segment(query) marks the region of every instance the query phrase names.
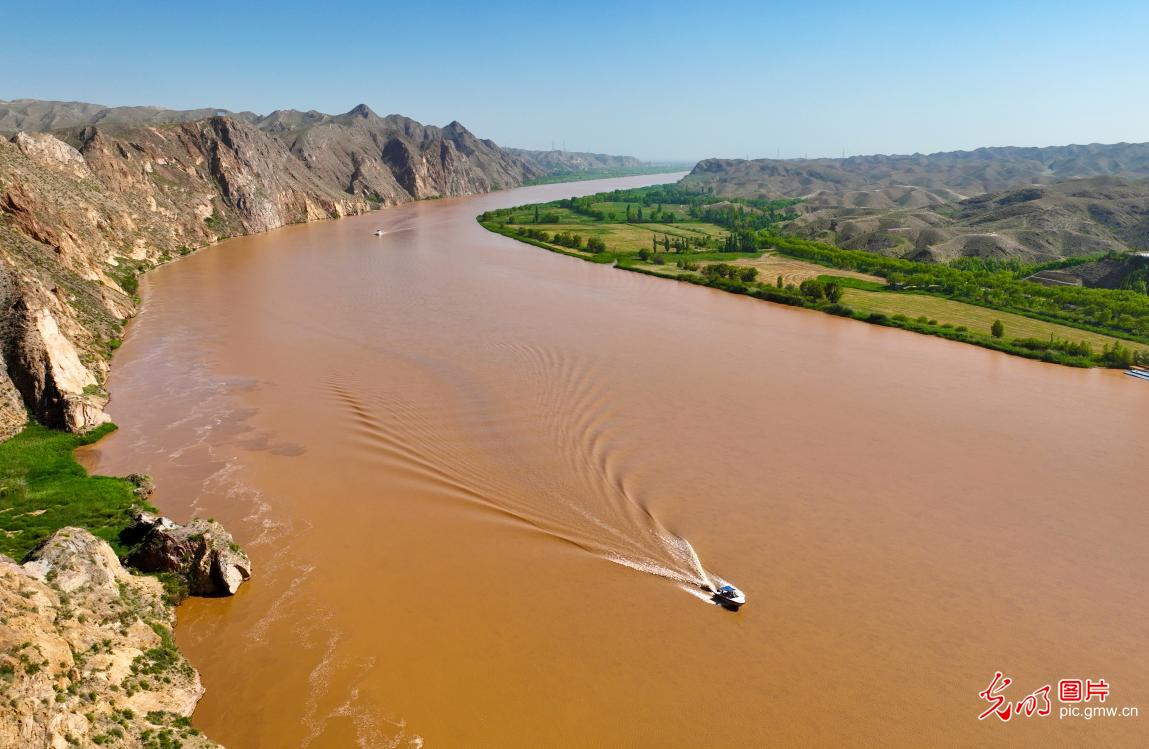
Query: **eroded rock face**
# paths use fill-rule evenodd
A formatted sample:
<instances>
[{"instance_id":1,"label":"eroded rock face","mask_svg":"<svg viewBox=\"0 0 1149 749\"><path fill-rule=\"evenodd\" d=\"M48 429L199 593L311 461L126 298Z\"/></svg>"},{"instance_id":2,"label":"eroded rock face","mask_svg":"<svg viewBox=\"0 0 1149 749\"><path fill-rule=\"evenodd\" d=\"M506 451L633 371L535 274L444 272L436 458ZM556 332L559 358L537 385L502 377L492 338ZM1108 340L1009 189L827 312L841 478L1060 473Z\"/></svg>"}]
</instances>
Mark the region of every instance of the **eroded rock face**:
<instances>
[{"instance_id":1,"label":"eroded rock face","mask_svg":"<svg viewBox=\"0 0 1149 749\"><path fill-rule=\"evenodd\" d=\"M141 512L132 527L125 531L124 540L136 546L126 559L128 564L143 571L173 573L186 578L190 595L221 596L234 595L242 583L248 580L251 574L251 562L222 525L213 520L195 519L185 525L180 525L167 518Z\"/></svg>"},{"instance_id":2,"label":"eroded rock face","mask_svg":"<svg viewBox=\"0 0 1149 749\"><path fill-rule=\"evenodd\" d=\"M204 692L198 676L172 645L173 608L165 602L163 588L156 579L131 574L121 566L110 546L80 528L63 528L30 553L22 565L0 555L0 747L89 747L100 746L145 747L144 732L153 738L162 730L188 749L205 749L217 746L183 724Z\"/></svg>"}]
</instances>

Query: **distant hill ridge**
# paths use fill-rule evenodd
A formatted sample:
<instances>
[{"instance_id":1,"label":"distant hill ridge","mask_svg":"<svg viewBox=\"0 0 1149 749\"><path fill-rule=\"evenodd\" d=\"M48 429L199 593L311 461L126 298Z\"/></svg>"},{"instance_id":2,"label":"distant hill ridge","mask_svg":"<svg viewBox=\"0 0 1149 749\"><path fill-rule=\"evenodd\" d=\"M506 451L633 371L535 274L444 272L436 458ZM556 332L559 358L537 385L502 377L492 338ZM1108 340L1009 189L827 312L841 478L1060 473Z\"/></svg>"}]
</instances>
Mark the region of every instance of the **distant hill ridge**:
<instances>
[{"instance_id":1,"label":"distant hill ridge","mask_svg":"<svg viewBox=\"0 0 1149 749\"><path fill-rule=\"evenodd\" d=\"M1114 175L1132 177L1149 176L1149 143L1121 143L1036 147L996 147L929 154L855 156L842 159L757 160L709 159L699 162L682 183L726 197L809 197L823 192L841 194L853 191L911 187L929 191L940 191L948 197L966 197L1025 184L1044 184L1070 178Z\"/></svg>"},{"instance_id":2,"label":"distant hill ridge","mask_svg":"<svg viewBox=\"0 0 1149 749\"><path fill-rule=\"evenodd\" d=\"M394 145L390 154L383 153L389 139L399 137L425 147L440 139L448 139L468 155L499 163L497 169L483 170L494 188L511 187L536 178L616 169L641 168L646 164L635 157L595 153L500 148L493 141L476 138L457 120L442 128L423 124L399 114L379 116L364 103L336 116L313 110L280 109L263 116L250 111L236 112L215 108L176 110L150 106L110 107L92 103L20 99L0 102L0 133L64 131L86 126L99 126L115 130L192 122L220 116L250 124L287 145L298 156L311 158L313 164L349 192L386 201L400 198L403 191L416 198L428 188L418 173L409 170L387 177L365 165L364 152L379 149L385 162L406 160L404 149ZM334 145L340 153L323 155L318 150Z\"/></svg>"}]
</instances>

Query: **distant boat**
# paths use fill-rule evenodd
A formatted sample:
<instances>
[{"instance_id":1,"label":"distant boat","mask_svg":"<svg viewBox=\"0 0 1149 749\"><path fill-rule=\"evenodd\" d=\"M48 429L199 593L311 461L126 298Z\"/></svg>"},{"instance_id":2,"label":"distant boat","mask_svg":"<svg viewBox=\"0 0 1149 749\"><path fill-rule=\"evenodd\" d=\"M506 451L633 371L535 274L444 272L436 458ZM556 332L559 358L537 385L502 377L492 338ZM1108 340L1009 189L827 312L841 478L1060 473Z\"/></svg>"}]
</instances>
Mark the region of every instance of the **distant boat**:
<instances>
[{"instance_id":1,"label":"distant boat","mask_svg":"<svg viewBox=\"0 0 1149 749\"><path fill-rule=\"evenodd\" d=\"M384 230L380 228L381 229L377 229L374 233L375 236L382 236L386 233L385 232Z\"/></svg>"}]
</instances>

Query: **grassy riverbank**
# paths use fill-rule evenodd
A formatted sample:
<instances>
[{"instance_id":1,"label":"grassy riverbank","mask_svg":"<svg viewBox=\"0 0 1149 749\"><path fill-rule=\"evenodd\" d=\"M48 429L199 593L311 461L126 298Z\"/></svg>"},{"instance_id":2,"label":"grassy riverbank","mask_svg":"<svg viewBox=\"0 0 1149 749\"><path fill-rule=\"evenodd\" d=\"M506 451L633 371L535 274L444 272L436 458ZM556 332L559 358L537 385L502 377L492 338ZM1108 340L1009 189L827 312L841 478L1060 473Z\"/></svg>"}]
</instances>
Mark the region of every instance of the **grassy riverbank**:
<instances>
[{"instance_id":1,"label":"grassy riverbank","mask_svg":"<svg viewBox=\"0 0 1149 749\"><path fill-rule=\"evenodd\" d=\"M55 431L31 422L23 431L0 444L0 552L17 560L58 529L69 525L87 529L119 550L119 533L131 523L131 509L145 505L134 492L135 486L127 479L90 475L77 461L73 451L78 447L94 443L115 429L114 425L105 425L85 435Z\"/></svg>"},{"instance_id":2,"label":"grassy riverbank","mask_svg":"<svg viewBox=\"0 0 1149 749\"><path fill-rule=\"evenodd\" d=\"M967 259L946 265L914 262L787 237L780 229L795 215L790 209L796 201L724 200L688 192L675 185L661 185L485 212L478 220L487 229L551 251L628 270L693 283L776 302L964 342L1030 358L1072 366L1126 367L1134 363L1149 363L1149 296L1130 291L1049 288L1022 279L1044 266Z\"/></svg>"}]
</instances>

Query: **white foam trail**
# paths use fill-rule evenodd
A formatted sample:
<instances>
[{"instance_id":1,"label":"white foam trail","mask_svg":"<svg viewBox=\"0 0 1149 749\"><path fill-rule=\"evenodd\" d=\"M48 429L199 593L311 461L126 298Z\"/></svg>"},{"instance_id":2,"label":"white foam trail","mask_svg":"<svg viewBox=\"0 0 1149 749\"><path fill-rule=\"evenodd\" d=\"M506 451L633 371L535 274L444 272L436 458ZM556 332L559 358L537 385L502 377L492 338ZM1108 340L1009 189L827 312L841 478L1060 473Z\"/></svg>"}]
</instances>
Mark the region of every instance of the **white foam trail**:
<instances>
[{"instance_id":1,"label":"white foam trail","mask_svg":"<svg viewBox=\"0 0 1149 749\"><path fill-rule=\"evenodd\" d=\"M681 585L680 589L692 596L697 598L706 603L713 605L719 605L713 595L705 592L696 587Z\"/></svg>"}]
</instances>

